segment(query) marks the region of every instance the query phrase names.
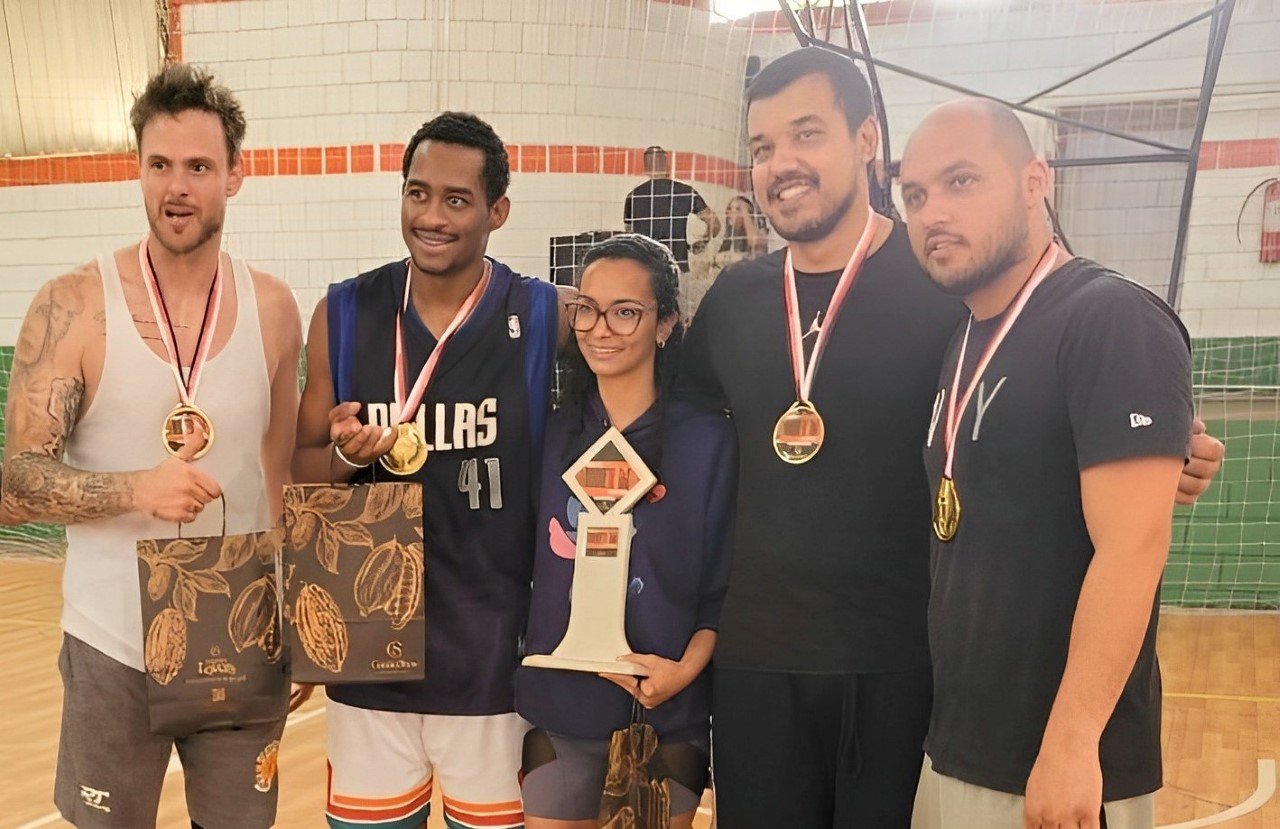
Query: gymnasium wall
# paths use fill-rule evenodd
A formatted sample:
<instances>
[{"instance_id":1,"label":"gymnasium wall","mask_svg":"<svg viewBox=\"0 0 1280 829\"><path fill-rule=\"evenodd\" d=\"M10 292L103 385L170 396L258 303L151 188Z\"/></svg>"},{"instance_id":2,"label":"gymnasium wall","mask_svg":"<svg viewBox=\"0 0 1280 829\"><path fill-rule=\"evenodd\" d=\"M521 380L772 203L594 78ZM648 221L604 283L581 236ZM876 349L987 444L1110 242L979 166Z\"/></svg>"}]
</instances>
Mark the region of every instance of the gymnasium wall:
<instances>
[{"instance_id":1,"label":"gymnasium wall","mask_svg":"<svg viewBox=\"0 0 1280 829\"><path fill-rule=\"evenodd\" d=\"M621 227L622 196L640 180L640 150L655 142L674 150L677 176L692 181L719 213L740 183L742 74L748 54L768 59L794 47L794 35L764 14L732 26L695 5L637 0L603 3L423 0L221 0L178 4L172 46L184 59L208 66L239 93L248 113L249 179L228 215L227 246L294 284L306 314L329 282L400 254L397 195L400 146L424 119L445 108L470 109L488 117L513 150L512 217L492 239L492 251L526 273L546 275L549 236ZM1236 214L1252 185L1280 170L1280 59L1280 2L1240 0L1234 19L1207 129L1196 191L1180 311L1194 337L1280 335L1280 267L1257 262L1261 200L1248 206L1236 241ZM1010 17L1000 33L971 18L903 20L870 8L873 46L881 57L976 88L1008 95L1026 94L1137 41L1153 26L1171 25L1205 4L1170 1L1067 3L1054 15ZM11 343L31 294L43 281L102 250L133 241L144 230L135 183L122 156L79 158L43 178L65 183L0 187L0 345ZM1191 93L1198 82L1207 27L1204 22L1038 102L1046 108L1149 99ZM927 107L952 93L882 70L895 156ZM1143 211L1117 203L1088 213L1101 223L1130 222L1136 239L1144 237ZM0 160L0 185L34 174L14 161ZM1085 236L1084 252L1109 262L1115 243L1090 250Z\"/></svg>"},{"instance_id":2,"label":"gymnasium wall","mask_svg":"<svg viewBox=\"0 0 1280 829\"><path fill-rule=\"evenodd\" d=\"M1236 219L1246 195L1263 178L1280 175L1280 1L1239 0L1233 17L1206 127L1195 189L1179 312L1193 337L1280 336L1280 265L1258 262L1262 201L1256 194L1244 213L1237 242ZM920 15L918 4L874 4L865 8L876 57L972 89L1017 100L1046 88L1204 10L1208 4L1194 0L1081 1L1045 4L993 4L990 18L978 12L945 16L946 3L934 3L934 15ZM1153 244L1149 271L1166 282L1176 211L1167 206L1181 194L1182 174L1150 196L1132 180L1174 171L1173 165L1109 168L1098 172L1117 184L1073 224L1064 218L1066 232L1079 252L1109 264L1133 256L1134 248ZM1045 110L1105 105L1120 111L1131 102L1196 97L1202 77L1209 24L1203 20L1155 44L1030 103ZM888 113L893 156L898 159L910 133L931 107L958 94L883 68L878 72ZM780 14L759 17L751 51L765 62L795 48L795 38ZM1056 154L1048 120L1025 115L1023 119L1040 151ZM1107 154L1151 153L1151 148L1114 140L1104 147ZM1169 143L1189 145L1189 124L1184 116L1178 136ZM1140 112L1117 126L1142 134ZM1069 190L1076 184L1060 174L1060 186ZM825 30L825 16L818 15L818 28Z\"/></svg>"},{"instance_id":3,"label":"gymnasium wall","mask_svg":"<svg viewBox=\"0 0 1280 829\"><path fill-rule=\"evenodd\" d=\"M397 221L401 146L423 120L446 108L473 110L493 123L512 155L511 220L491 238L490 252L527 274L547 275L549 237L621 226L623 196L642 179L642 148L659 143L673 152L676 177L694 183L718 214L743 182L741 91L748 58L769 59L796 46L781 15L763 14L731 24L709 11L710 0L233 0L170 0L169 51L210 68L240 95L248 114L247 181L228 212L226 247L289 280L307 317L326 285L403 254ZM1207 501L1178 523L1165 597L1172 602L1280 605L1280 472L1280 416L1274 396L1280 352L1280 265L1258 263L1262 200L1248 204L1236 237L1236 219L1248 190L1280 168L1280 0L1238 0L1200 157L1180 311L1195 340L1198 384L1248 389L1252 408L1206 411L1215 433L1231 438L1228 464ZM1052 14L1008 14L998 23L944 13L945 2L901 1L866 5L876 55L981 91L1026 96L1207 7L1203 0L1089 0L1050 4ZM0 160L0 387L22 315L39 284L100 252L135 242L145 229L134 163L123 145L118 153ZM1063 180L1062 188L1086 207L1070 215L1067 230L1080 252L1110 262L1154 246L1153 259L1168 255L1168 185L1155 181L1132 187L1121 168L1107 168L1105 180ZM1036 101L1047 109L1103 107L1140 113L1146 101L1196 95L1208 28L1204 21L1093 76ZM952 93L882 70L895 158L924 111ZM1044 122L1027 121L1041 147L1056 149Z\"/></svg>"},{"instance_id":4,"label":"gymnasium wall","mask_svg":"<svg viewBox=\"0 0 1280 829\"><path fill-rule=\"evenodd\" d=\"M406 0L345 0L334 4L304 0L228 0L177 5L179 27L169 46L185 60L205 65L240 95L249 124L245 145L250 176L228 211L226 247L290 281L307 316L327 284L401 255L398 190L402 145L422 122L445 108L474 111L492 123L512 155L511 219L492 239L490 252L528 275L547 275L549 236L621 228L623 196L643 179L642 149L654 143L672 149L676 176L694 184L718 213L736 191L740 102L747 35L710 23L708 12L680 4ZM136 241L145 228L134 180L0 188L0 344L12 343L30 295L45 280L100 251Z\"/></svg>"}]
</instances>

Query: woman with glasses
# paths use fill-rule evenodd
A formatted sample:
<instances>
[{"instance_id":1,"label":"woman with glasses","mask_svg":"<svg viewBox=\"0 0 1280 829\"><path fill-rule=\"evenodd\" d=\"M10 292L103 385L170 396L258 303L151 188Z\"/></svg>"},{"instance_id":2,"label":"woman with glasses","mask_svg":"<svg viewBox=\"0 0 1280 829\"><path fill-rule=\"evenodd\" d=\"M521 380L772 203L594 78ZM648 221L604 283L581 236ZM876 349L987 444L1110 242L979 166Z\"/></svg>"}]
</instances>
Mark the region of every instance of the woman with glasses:
<instances>
[{"instance_id":1,"label":"woman with glasses","mask_svg":"<svg viewBox=\"0 0 1280 829\"><path fill-rule=\"evenodd\" d=\"M735 435L725 415L671 399L669 394L683 328L679 321L678 267L668 248L641 235L621 234L596 245L584 256L578 297L567 307L574 334L566 358L568 371L560 406L548 423L542 464L538 532L526 649L529 654L549 654L563 638L569 621L579 503L561 477L611 426L617 428L659 481L634 507L625 619L626 639L635 652L623 658L642 667L644 677L523 667L517 672L517 711L535 727L525 738L523 773L524 810L528 829L576 829L596 826L612 733L632 723L633 703L645 707L645 720L657 730L660 750L649 770L666 777L671 795L671 827L690 827L708 775L710 674L706 669L715 646L717 621L729 574L729 541L737 471Z\"/></svg>"}]
</instances>

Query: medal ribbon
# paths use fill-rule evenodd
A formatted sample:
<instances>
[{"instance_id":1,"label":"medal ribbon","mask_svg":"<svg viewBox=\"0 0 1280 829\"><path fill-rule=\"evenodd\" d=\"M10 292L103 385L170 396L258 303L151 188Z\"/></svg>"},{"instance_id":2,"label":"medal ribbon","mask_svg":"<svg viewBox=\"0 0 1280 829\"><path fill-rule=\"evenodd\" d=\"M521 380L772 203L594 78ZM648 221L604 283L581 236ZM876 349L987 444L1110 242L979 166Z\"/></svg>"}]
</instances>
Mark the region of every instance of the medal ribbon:
<instances>
[{"instance_id":1,"label":"medal ribbon","mask_svg":"<svg viewBox=\"0 0 1280 829\"><path fill-rule=\"evenodd\" d=\"M438 340L418 376L416 381L406 397L407 373L403 334L403 315L408 309L411 298L411 266L407 264L403 302L396 315L394 389L396 404L399 410L395 423L404 423L414 419L418 408L446 346L456 332L466 321L484 293L490 278L491 266L487 258L484 263L484 273Z\"/></svg>"},{"instance_id":2,"label":"medal ribbon","mask_svg":"<svg viewBox=\"0 0 1280 829\"><path fill-rule=\"evenodd\" d=\"M194 407L200 380L215 334L220 311L224 273L220 253L195 350L193 356L189 375L184 379L181 368L181 361L171 320L153 267L148 249L149 235L139 244L138 253L141 272L163 345L183 403Z\"/></svg>"},{"instance_id":3,"label":"medal ribbon","mask_svg":"<svg viewBox=\"0 0 1280 829\"><path fill-rule=\"evenodd\" d=\"M795 274L789 247L784 262L784 302L788 328L788 343L797 398L799 402L809 402L814 378L823 353L833 331L838 314L844 301L854 285L875 234L874 214L868 210L867 221L853 254L842 272L828 305L808 365L804 365L804 353Z\"/></svg>"},{"instance_id":4,"label":"medal ribbon","mask_svg":"<svg viewBox=\"0 0 1280 829\"><path fill-rule=\"evenodd\" d=\"M953 468L956 444L961 418L990 361L1010 331L1037 287L1044 281L1054 268L1060 247L1054 241L1042 256L1031 276L1021 289L1006 313L1003 321L981 357L958 405L957 394L973 319L970 315L961 347L947 404L947 414L944 433L946 457L944 472L946 478L953 479Z\"/></svg>"}]
</instances>

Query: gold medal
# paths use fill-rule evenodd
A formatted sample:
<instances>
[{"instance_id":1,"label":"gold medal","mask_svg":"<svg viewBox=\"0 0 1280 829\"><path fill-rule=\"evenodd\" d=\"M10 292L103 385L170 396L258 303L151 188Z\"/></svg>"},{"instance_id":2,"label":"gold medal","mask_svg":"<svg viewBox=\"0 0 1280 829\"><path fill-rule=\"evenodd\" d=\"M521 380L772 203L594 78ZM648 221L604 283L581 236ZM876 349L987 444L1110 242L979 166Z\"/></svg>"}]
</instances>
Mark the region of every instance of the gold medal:
<instances>
[{"instance_id":1,"label":"gold medal","mask_svg":"<svg viewBox=\"0 0 1280 829\"><path fill-rule=\"evenodd\" d=\"M196 405L196 397L203 370L210 354L220 312L223 278L221 254L207 295L205 309L188 373L184 376L173 323L169 315L148 247L149 235L138 246L139 267L169 364L174 377L181 402L163 419L161 431L162 443L167 453L176 457L187 445L197 445L191 459L199 459L208 453L214 441L214 429L210 417Z\"/></svg>"},{"instance_id":2,"label":"gold medal","mask_svg":"<svg viewBox=\"0 0 1280 829\"><path fill-rule=\"evenodd\" d=\"M211 448L214 440L214 427L209 417L198 407L188 404L181 404L176 407L165 417L162 428L162 439L164 447L170 455L175 456L187 445L195 444L197 448L191 459L198 459L206 455Z\"/></svg>"},{"instance_id":3,"label":"gold medal","mask_svg":"<svg viewBox=\"0 0 1280 829\"><path fill-rule=\"evenodd\" d=\"M404 422L396 425L396 440L391 449L380 458L380 463L389 471L397 475L411 475L422 469L428 457L428 448L424 438L413 422Z\"/></svg>"},{"instance_id":4,"label":"gold medal","mask_svg":"<svg viewBox=\"0 0 1280 829\"><path fill-rule=\"evenodd\" d=\"M825 426L823 420L810 400L815 376L842 305L852 289L875 236L876 224L869 212L858 242L840 277L829 301L810 356L806 360L800 327L798 294L790 249L785 255L783 272L784 305L788 343L796 400L777 421L772 437L775 453L785 463L796 465L810 461L822 447L825 436Z\"/></svg>"},{"instance_id":5,"label":"gold medal","mask_svg":"<svg viewBox=\"0 0 1280 829\"><path fill-rule=\"evenodd\" d=\"M491 265L486 258L481 277L440 336L424 364L412 388L408 387L402 320L411 300L412 267L407 263L402 303L396 314L395 331L395 370L393 380L396 405L393 414L397 436L392 448L379 459L382 466L395 475L411 475L422 469L427 460L429 450L424 436L413 420L447 343L468 318L484 294L491 276Z\"/></svg>"},{"instance_id":6,"label":"gold medal","mask_svg":"<svg viewBox=\"0 0 1280 829\"><path fill-rule=\"evenodd\" d=\"M932 516L932 526L935 536L942 542L949 542L955 538L961 518L962 508L955 481L955 465L958 436L963 415L989 364L1036 289L1054 270L1060 250L1056 242L1052 241L1003 316L1003 320L978 360L965 390L961 395L961 379L974 318L971 313L960 347L950 388L945 390L947 407L943 438L945 456Z\"/></svg>"},{"instance_id":7,"label":"gold medal","mask_svg":"<svg viewBox=\"0 0 1280 829\"><path fill-rule=\"evenodd\" d=\"M952 478L944 476L940 480L934 504L932 527L935 535L941 542L949 542L955 537L961 517L962 510L957 488Z\"/></svg>"},{"instance_id":8,"label":"gold medal","mask_svg":"<svg viewBox=\"0 0 1280 829\"><path fill-rule=\"evenodd\" d=\"M825 435L825 426L822 418L814 406L808 401L796 401L779 418L775 425L773 436L773 445L776 453L780 459L789 464L803 464L812 459L822 447Z\"/></svg>"}]
</instances>

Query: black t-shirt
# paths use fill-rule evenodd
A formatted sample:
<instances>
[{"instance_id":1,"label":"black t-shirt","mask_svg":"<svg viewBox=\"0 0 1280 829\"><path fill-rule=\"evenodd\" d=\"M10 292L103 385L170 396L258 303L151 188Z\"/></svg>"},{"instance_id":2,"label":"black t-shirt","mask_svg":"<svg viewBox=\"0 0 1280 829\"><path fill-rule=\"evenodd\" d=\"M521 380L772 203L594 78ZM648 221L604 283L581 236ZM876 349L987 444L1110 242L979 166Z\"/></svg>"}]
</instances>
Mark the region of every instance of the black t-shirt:
<instances>
[{"instance_id":1,"label":"black t-shirt","mask_svg":"<svg viewBox=\"0 0 1280 829\"><path fill-rule=\"evenodd\" d=\"M796 289L798 304L800 327L805 363L811 358L822 326L827 316L828 307L843 271L812 273L797 272L797 282Z\"/></svg>"},{"instance_id":2,"label":"black t-shirt","mask_svg":"<svg viewBox=\"0 0 1280 829\"><path fill-rule=\"evenodd\" d=\"M739 440L739 492L729 590L722 613L715 660L718 667L828 674L916 670L929 667L926 624L930 503L920 452L945 346L964 313L962 303L937 291L915 261L903 226L897 224L887 242L868 258L842 310L813 385L812 400L825 420L826 440L819 454L807 464L790 466L775 455L772 439L776 419L796 400L788 353L783 294L783 251L731 266L705 297L683 345L681 388L708 404L731 409ZM799 275L797 282L804 330L829 299L836 277Z\"/></svg>"},{"instance_id":3,"label":"black t-shirt","mask_svg":"<svg viewBox=\"0 0 1280 829\"><path fill-rule=\"evenodd\" d=\"M668 246L682 268L687 268L688 260L687 227L687 217L705 210L708 206L694 188L682 182L664 178L647 181L633 189L626 198L624 209L624 217L631 231L651 238Z\"/></svg>"},{"instance_id":4,"label":"black t-shirt","mask_svg":"<svg viewBox=\"0 0 1280 829\"><path fill-rule=\"evenodd\" d=\"M926 747L937 772L988 788L1019 794L1025 789L1064 670L1075 607L1094 551L1082 512L1079 474L1090 466L1129 458L1184 455L1192 416L1189 337L1173 311L1151 292L1090 261L1076 259L1062 266L1038 288L989 365L961 419L953 470L962 510L958 531L951 543L934 542L929 623L935 685L933 715ZM1160 787L1160 678L1155 652L1157 607L1153 601L1151 620L1136 665L1100 741L1105 801L1148 794ZM952 341L935 400L937 417L924 450L931 488L938 486L944 462L945 390L951 386L964 326ZM975 323L968 351L989 340L1000 319ZM966 375L977 357L966 355Z\"/></svg>"}]
</instances>

